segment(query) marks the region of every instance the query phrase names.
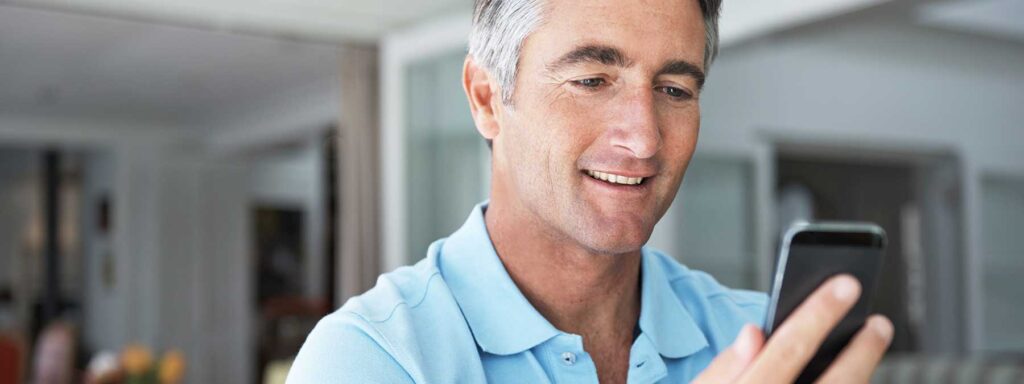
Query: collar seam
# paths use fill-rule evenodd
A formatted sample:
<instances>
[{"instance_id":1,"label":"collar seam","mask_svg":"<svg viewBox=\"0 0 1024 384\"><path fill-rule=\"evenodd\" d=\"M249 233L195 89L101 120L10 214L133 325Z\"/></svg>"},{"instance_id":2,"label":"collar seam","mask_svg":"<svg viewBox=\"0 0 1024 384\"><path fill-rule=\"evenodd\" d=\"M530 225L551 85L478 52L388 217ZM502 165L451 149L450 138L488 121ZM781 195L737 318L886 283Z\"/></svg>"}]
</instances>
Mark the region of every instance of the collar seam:
<instances>
[{"instance_id":1,"label":"collar seam","mask_svg":"<svg viewBox=\"0 0 1024 384\"><path fill-rule=\"evenodd\" d=\"M377 319L366 318L360 314L357 314L366 321L374 323L383 323L388 321L392 318L399 307L403 305L407 306L410 309L415 309L424 302L425 302L431 287L435 279L441 275L439 271L432 272L424 286L423 292L417 301L413 305L406 300L402 300L394 304L394 305L383 318Z\"/></svg>"}]
</instances>

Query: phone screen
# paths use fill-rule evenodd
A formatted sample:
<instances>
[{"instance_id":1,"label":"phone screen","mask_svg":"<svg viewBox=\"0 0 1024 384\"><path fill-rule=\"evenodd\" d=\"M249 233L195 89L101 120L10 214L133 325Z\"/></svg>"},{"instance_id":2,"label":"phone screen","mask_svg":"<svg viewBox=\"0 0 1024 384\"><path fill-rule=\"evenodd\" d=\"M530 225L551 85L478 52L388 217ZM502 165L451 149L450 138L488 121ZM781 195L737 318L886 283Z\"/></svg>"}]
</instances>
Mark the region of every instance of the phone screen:
<instances>
[{"instance_id":1,"label":"phone screen","mask_svg":"<svg viewBox=\"0 0 1024 384\"><path fill-rule=\"evenodd\" d=\"M796 382L812 382L826 369L865 322L870 313L870 304L883 254L884 235L864 233L854 236L850 233L825 234L817 232L802 236L805 232L796 234L790 241L787 254L780 256L776 279L782 278L781 282L775 280L765 329L768 336L816 289L830 277L843 273L850 274L859 280L863 288L861 296L855 305L832 331Z\"/></svg>"}]
</instances>

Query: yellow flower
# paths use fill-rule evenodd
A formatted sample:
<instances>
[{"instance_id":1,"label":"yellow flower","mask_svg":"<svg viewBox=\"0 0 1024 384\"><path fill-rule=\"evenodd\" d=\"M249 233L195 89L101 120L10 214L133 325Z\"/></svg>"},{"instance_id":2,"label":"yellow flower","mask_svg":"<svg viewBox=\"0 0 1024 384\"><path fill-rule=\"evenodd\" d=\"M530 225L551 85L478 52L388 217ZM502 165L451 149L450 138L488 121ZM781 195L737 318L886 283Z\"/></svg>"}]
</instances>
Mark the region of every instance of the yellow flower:
<instances>
[{"instance_id":1,"label":"yellow flower","mask_svg":"<svg viewBox=\"0 0 1024 384\"><path fill-rule=\"evenodd\" d=\"M121 355L121 363L126 373L131 376L142 375L151 368L153 361L152 355L148 348L137 344L129 344L123 349Z\"/></svg>"},{"instance_id":2,"label":"yellow flower","mask_svg":"<svg viewBox=\"0 0 1024 384\"><path fill-rule=\"evenodd\" d=\"M185 360L182 353L177 350L170 350L164 354L159 367L159 380L161 384L175 384L180 382L184 376L185 368Z\"/></svg>"}]
</instances>

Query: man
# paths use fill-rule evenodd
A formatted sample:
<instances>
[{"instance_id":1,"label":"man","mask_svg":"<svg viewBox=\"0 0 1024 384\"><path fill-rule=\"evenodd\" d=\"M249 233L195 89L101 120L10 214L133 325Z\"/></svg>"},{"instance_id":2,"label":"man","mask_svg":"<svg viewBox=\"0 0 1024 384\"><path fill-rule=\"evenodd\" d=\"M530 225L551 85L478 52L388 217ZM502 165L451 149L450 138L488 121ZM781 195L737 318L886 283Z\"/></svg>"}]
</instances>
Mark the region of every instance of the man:
<instances>
[{"instance_id":1,"label":"man","mask_svg":"<svg viewBox=\"0 0 1024 384\"><path fill-rule=\"evenodd\" d=\"M717 22L720 0L477 0L463 79L475 126L492 147L492 180L490 200L476 207L462 228L431 246L424 261L381 276L376 287L322 320L308 338L293 367L288 382L417 383L571 383L788 382L794 380L822 340L857 298L861 287L846 275L828 280L766 343L756 325L763 321L766 300L762 294L725 289L704 273L688 270L669 257L644 247L653 229L673 201L696 144L700 120L699 98L706 71L717 50ZM875 315L822 378L827 382L866 382L891 340L892 324Z\"/></svg>"}]
</instances>

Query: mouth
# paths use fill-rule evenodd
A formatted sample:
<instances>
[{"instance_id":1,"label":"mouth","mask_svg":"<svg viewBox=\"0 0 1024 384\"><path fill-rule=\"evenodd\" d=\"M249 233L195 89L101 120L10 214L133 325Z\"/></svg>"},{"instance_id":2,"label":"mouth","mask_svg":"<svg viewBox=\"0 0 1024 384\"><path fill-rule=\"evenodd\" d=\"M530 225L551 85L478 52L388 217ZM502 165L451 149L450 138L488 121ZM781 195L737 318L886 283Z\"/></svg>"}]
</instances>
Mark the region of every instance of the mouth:
<instances>
[{"instance_id":1,"label":"mouth","mask_svg":"<svg viewBox=\"0 0 1024 384\"><path fill-rule=\"evenodd\" d=\"M649 178L643 177L631 177L612 173L590 170L585 170L584 173L594 179L602 181L610 184L624 186L640 186Z\"/></svg>"}]
</instances>

